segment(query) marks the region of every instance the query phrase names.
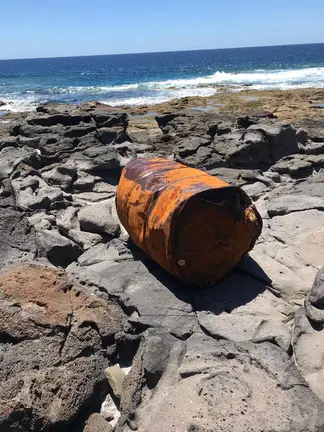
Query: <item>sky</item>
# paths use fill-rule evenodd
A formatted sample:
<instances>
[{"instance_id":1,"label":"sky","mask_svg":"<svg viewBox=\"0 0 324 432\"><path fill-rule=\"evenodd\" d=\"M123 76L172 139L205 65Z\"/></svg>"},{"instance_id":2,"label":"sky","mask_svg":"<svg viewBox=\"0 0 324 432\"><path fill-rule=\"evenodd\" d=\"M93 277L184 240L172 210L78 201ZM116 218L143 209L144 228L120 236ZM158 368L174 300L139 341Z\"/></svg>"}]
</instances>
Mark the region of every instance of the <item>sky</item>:
<instances>
[{"instance_id":1,"label":"sky","mask_svg":"<svg viewBox=\"0 0 324 432\"><path fill-rule=\"evenodd\" d=\"M0 0L0 59L89 55L205 49L324 42L324 0L165 0L161 1L139 0Z\"/></svg>"}]
</instances>

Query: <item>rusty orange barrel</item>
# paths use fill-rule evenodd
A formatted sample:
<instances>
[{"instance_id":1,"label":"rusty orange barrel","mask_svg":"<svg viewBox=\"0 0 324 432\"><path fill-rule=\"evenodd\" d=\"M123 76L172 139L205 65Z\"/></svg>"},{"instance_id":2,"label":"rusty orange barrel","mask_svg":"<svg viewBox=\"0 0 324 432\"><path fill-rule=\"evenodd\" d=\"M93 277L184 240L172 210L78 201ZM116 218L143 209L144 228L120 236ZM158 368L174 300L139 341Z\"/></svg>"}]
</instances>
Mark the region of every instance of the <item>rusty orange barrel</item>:
<instances>
[{"instance_id":1,"label":"rusty orange barrel","mask_svg":"<svg viewBox=\"0 0 324 432\"><path fill-rule=\"evenodd\" d=\"M154 159L137 159L126 165L122 172L116 195L117 212L121 222L135 244L166 270L184 282L197 284L201 286L213 284L223 278L253 246L262 229L262 219L244 191L206 173L166 159L158 158Z\"/></svg>"}]
</instances>

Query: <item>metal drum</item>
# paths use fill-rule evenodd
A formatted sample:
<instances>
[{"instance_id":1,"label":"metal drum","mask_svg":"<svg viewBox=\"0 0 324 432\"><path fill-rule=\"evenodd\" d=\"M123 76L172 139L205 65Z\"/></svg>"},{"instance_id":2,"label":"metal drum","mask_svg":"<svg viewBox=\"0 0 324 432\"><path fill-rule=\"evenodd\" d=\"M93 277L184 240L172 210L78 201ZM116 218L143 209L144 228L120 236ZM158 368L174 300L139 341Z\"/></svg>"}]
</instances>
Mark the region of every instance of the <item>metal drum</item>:
<instances>
[{"instance_id":1,"label":"metal drum","mask_svg":"<svg viewBox=\"0 0 324 432\"><path fill-rule=\"evenodd\" d=\"M131 162L123 169L116 196L117 212L121 222L129 234L133 242L166 270L184 282L197 284L201 286L213 284L224 277L254 245L262 229L262 219L244 191L206 173L166 159L158 158L156 159L137 159Z\"/></svg>"}]
</instances>

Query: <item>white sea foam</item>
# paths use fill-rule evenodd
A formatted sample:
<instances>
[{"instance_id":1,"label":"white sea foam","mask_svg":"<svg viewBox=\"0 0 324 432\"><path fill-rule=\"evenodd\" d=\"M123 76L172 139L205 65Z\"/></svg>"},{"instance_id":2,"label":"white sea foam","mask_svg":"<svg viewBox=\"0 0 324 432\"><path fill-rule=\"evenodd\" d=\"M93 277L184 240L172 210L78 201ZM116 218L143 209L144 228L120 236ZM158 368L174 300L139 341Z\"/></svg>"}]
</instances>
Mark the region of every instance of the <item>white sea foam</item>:
<instances>
[{"instance_id":1,"label":"white sea foam","mask_svg":"<svg viewBox=\"0 0 324 432\"><path fill-rule=\"evenodd\" d=\"M247 85L254 89L281 89L304 88L324 88L324 67L312 67L314 68L265 70L259 69L250 72L232 73L218 71L211 75L187 79L183 79L143 82L120 85L77 86L42 88L26 90L25 94L17 93L0 95L0 100L14 103L2 106L2 110L19 111L28 111L32 110L41 103L50 100L70 100L72 95L76 102L82 94L82 100L96 99L108 104L116 106L121 105L147 105L159 103L178 98L194 96L212 96L216 91L215 86L220 85L231 86L233 91L239 91Z\"/></svg>"},{"instance_id":2,"label":"white sea foam","mask_svg":"<svg viewBox=\"0 0 324 432\"><path fill-rule=\"evenodd\" d=\"M174 88L179 88L194 87L204 85L236 85L238 86L249 85L255 88L273 88L284 89L302 87L324 87L324 67L310 68L292 70L259 70L242 73L237 73L217 72L210 76L187 79L171 80L159 82L151 82L146 84L149 89Z\"/></svg>"},{"instance_id":3,"label":"white sea foam","mask_svg":"<svg viewBox=\"0 0 324 432\"><path fill-rule=\"evenodd\" d=\"M60 88L61 87L54 87L47 90L48 93L65 95L63 94L98 94L110 92L124 92L130 90L135 90L139 88L139 84L124 84L126 85L112 86L72 86Z\"/></svg>"},{"instance_id":4,"label":"white sea foam","mask_svg":"<svg viewBox=\"0 0 324 432\"><path fill-rule=\"evenodd\" d=\"M216 85L234 85L239 86L248 85L257 88L283 88L306 87L324 87L324 67L310 68L292 70L265 70L259 69L251 72L237 73L217 72L209 76L186 79L144 82L112 86L71 86L64 88L50 88L49 92L58 94L91 93L97 94L111 92L122 92L134 90L153 90L176 89L188 89L201 86Z\"/></svg>"},{"instance_id":5,"label":"white sea foam","mask_svg":"<svg viewBox=\"0 0 324 432\"><path fill-rule=\"evenodd\" d=\"M234 91L240 91L247 85L254 89L278 89L307 88L311 87L316 88L324 88L324 66L317 68L312 68L293 70L275 70L269 71L263 70L259 70L243 73L235 73L217 72L209 76L190 79L184 79L150 82L140 84L139 88L157 92L156 96L124 98L118 99L111 99L105 102L115 106L122 105L131 105L154 104L176 98L192 96L211 96L216 90L211 86L223 85L234 86Z\"/></svg>"},{"instance_id":6,"label":"white sea foam","mask_svg":"<svg viewBox=\"0 0 324 432\"><path fill-rule=\"evenodd\" d=\"M144 105L151 105L166 102L173 99L183 98L184 97L201 96L206 97L214 95L217 89L211 88L183 88L185 89L169 90L165 90L162 92L157 92L156 96L143 96L127 98L115 99L101 100L100 102L108 104L114 106L127 105L125 106L137 105L135 106Z\"/></svg>"},{"instance_id":7,"label":"white sea foam","mask_svg":"<svg viewBox=\"0 0 324 432\"><path fill-rule=\"evenodd\" d=\"M1 95L0 98L1 100L6 103L6 104L0 107L0 111L10 111L14 112L33 111L38 106L40 102L32 98L26 97L16 97L16 96L8 98L3 98Z\"/></svg>"}]
</instances>

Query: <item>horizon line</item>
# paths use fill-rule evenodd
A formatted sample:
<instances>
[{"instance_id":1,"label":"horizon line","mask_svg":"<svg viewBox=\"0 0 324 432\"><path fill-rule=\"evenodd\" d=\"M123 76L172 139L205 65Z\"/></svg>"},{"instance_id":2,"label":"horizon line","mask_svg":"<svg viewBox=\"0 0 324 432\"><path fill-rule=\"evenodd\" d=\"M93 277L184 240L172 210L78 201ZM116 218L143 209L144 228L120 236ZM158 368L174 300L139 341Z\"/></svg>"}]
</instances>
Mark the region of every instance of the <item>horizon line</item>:
<instances>
[{"instance_id":1,"label":"horizon line","mask_svg":"<svg viewBox=\"0 0 324 432\"><path fill-rule=\"evenodd\" d=\"M7 61L30 60L55 59L68 58L93 57L116 56L134 55L151 54L171 53L184 52L208 51L227 50L245 49L258 48L264 48L289 46L310 45L319 45L324 44L324 42L315 42L313 43L307 43L285 44L265 45L247 46L215 48L192 49L176 50L156 51L134 52L117 53L103 54L96 54L76 55L54 56L45 57L9 58L0 58L0 61Z\"/></svg>"}]
</instances>

